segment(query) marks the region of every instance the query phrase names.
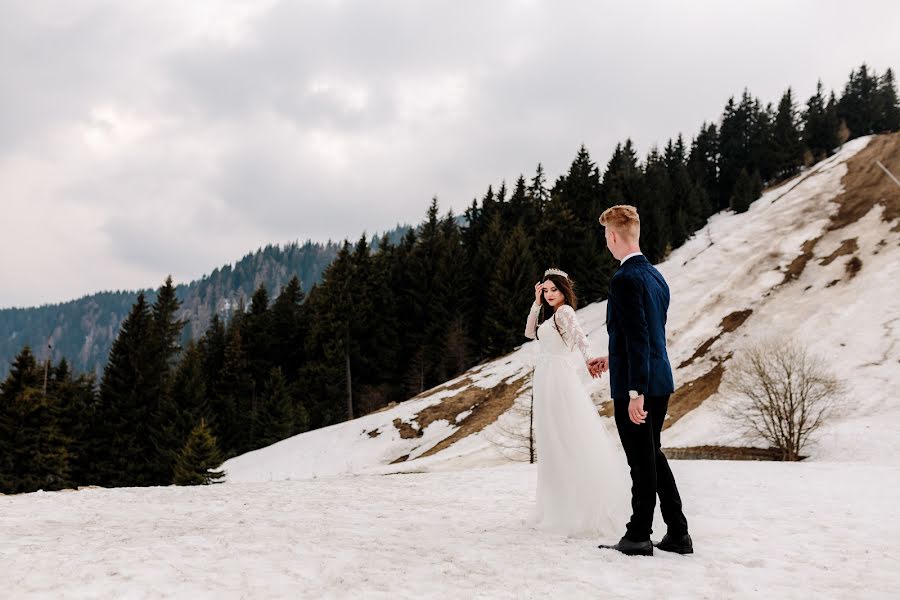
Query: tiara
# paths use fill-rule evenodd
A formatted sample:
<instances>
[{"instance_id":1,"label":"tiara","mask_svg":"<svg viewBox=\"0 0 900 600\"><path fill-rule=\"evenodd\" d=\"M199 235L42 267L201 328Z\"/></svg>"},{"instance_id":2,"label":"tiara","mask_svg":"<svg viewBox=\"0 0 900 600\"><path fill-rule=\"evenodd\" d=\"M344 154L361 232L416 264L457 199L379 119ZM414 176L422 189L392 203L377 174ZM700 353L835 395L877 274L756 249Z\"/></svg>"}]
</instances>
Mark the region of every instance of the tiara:
<instances>
[{"instance_id":1,"label":"tiara","mask_svg":"<svg viewBox=\"0 0 900 600\"><path fill-rule=\"evenodd\" d=\"M556 275L561 276L568 279L568 274L565 272L557 268L550 268L545 271L544 274L545 277L549 275Z\"/></svg>"}]
</instances>

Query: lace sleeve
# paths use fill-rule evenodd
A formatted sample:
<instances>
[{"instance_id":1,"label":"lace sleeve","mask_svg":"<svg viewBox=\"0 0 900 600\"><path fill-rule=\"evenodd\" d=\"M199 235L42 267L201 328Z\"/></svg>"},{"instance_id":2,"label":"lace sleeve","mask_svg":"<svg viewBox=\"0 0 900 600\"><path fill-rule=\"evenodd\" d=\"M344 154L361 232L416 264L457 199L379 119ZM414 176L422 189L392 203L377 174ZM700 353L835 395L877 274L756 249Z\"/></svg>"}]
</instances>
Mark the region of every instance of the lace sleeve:
<instances>
[{"instance_id":1,"label":"lace sleeve","mask_svg":"<svg viewBox=\"0 0 900 600\"><path fill-rule=\"evenodd\" d=\"M527 319L524 335L530 339L535 339L538 314L541 308L541 304L532 303L531 309Z\"/></svg>"},{"instance_id":2,"label":"lace sleeve","mask_svg":"<svg viewBox=\"0 0 900 600\"><path fill-rule=\"evenodd\" d=\"M558 309L556 313L557 321L560 325L563 337L570 349L577 347L586 362L595 356L594 355L589 343L579 323L574 309L568 305L564 305Z\"/></svg>"}]
</instances>

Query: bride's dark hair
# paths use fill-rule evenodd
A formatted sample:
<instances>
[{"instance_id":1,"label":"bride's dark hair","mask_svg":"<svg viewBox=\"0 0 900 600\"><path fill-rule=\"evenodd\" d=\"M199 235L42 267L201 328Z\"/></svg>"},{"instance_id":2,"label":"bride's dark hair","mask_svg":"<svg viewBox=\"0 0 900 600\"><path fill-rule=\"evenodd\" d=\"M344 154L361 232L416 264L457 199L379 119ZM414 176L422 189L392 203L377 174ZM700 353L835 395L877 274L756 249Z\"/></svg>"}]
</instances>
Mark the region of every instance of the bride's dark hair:
<instances>
[{"instance_id":1,"label":"bride's dark hair","mask_svg":"<svg viewBox=\"0 0 900 600\"><path fill-rule=\"evenodd\" d=\"M563 295L564 303L570 305L573 309L577 309L577 297L574 290L574 282L567 278L556 274L548 274L542 279L542 283L548 281L552 281L555 286ZM538 325L550 318L554 320L554 325L562 338L562 333L556 321L555 315L555 311L551 305L547 302L542 292L541 297L541 310ZM537 330L534 335L537 337Z\"/></svg>"}]
</instances>

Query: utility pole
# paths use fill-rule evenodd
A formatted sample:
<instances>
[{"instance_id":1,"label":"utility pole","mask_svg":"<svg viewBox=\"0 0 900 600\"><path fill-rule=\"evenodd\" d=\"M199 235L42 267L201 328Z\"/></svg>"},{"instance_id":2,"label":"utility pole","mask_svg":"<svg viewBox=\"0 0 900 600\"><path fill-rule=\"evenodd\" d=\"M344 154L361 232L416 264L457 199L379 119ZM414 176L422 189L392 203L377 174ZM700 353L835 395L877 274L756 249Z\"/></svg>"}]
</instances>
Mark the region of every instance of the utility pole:
<instances>
[{"instance_id":1,"label":"utility pole","mask_svg":"<svg viewBox=\"0 0 900 600\"><path fill-rule=\"evenodd\" d=\"M900 187L900 181L878 160L874 161L893 181L896 184Z\"/></svg>"}]
</instances>

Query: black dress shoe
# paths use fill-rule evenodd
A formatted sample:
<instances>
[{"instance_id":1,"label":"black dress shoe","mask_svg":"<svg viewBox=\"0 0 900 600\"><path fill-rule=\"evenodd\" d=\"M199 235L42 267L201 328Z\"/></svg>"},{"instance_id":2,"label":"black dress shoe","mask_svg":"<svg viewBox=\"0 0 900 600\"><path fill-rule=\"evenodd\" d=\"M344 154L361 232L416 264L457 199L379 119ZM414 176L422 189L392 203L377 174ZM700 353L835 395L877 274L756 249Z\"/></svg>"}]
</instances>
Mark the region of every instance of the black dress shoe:
<instances>
[{"instance_id":1,"label":"black dress shoe","mask_svg":"<svg viewBox=\"0 0 900 600\"><path fill-rule=\"evenodd\" d=\"M663 538L656 546L659 550L676 553L684 555L693 553L693 548L691 536L686 533L680 536L673 536L667 533Z\"/></svg>"},{"instance_id":2,"label":"black dress shoe","mask_svg":"<svg viewBox=\"0 0 900 600\"><path fill-rule=\"evenodd\" d=\"M630 556L636 555L645 556L653 556L653 546L649 540L641 542L635 542L623 537L616 545L600 545L599 548L604 549L612 549Z\"/></svg>"}]
</instances>

